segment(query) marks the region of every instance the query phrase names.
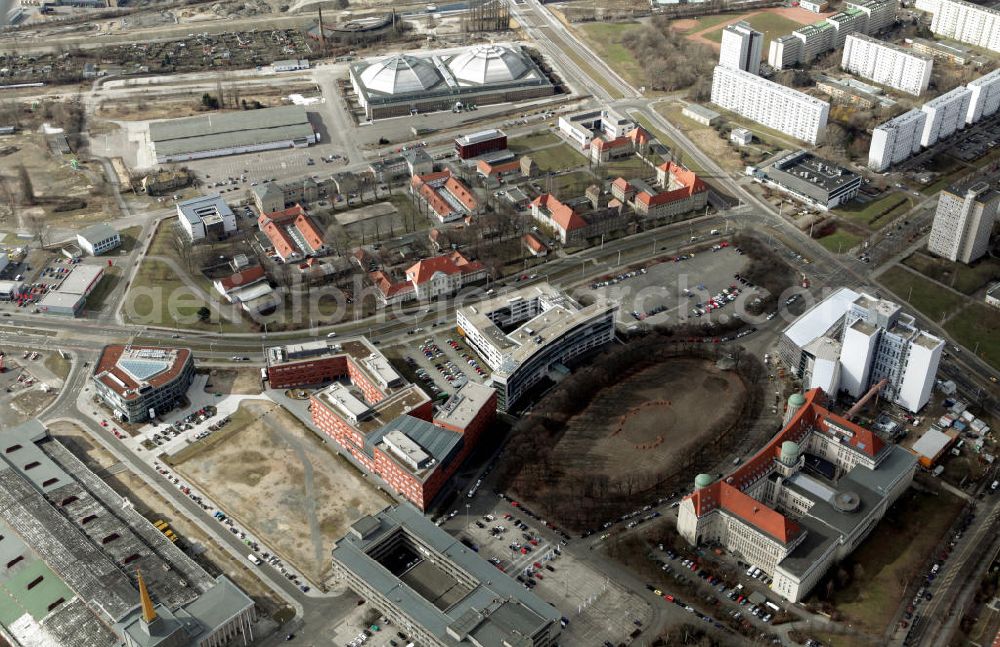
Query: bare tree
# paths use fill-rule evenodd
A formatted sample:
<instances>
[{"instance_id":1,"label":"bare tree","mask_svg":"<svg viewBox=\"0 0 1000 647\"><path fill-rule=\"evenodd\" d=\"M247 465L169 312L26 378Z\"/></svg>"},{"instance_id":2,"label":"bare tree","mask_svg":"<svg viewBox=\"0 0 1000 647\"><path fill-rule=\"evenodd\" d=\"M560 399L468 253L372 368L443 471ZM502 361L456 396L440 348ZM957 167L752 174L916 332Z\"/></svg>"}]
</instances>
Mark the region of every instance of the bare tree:
<instances>
[{"instance_id":1,"label":"bare tree","mask_svg":"<svg viewBox=\"0 0 1000 647\"><path fill-rule=\"evenodd\" d=\"M34 206L37 202L29 172L23 163L18 166L18 176L22 200L22 203L28 206Z\"/></svg>"}]
</instances>

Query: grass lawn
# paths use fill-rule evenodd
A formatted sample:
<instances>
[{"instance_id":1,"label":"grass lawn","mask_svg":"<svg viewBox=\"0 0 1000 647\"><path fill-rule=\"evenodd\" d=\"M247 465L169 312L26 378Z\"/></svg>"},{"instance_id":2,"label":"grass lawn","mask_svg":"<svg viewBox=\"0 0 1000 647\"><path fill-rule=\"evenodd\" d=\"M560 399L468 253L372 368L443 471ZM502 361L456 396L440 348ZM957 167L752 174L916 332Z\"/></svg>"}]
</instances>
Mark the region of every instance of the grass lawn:
<instances>
[{"instance_id":1,"label":"grass lawn","mask_svg":"<svg viewBox=\"0 0 1000 647\"><path fill-rule=\"evenodd\" d=\"M840 590L835 587L830 600L837 609L857 624L862 624L869 633L881 633L891 620L906 591L902 584L925 567L935 546L961 511L963 501L945 492L935 494L911 489L900 497L868 538L840 565L846 572L853 575L852 582ZM825 589L826 582L822 581L816 586L817 595Z\"/></svg>"},{"instance_id":2,"label":"grass lawn","mask_svg":"<svg viewBox=\"0 0 1000 647\"><path fill-rule=\"evenodd\" d=\"M712 15L708 15L695 18L697 25L690 29L684 31L683 33L691 34L699 32L727 21L735 17L733 14L716 14ZM678 21L672 21L671 25L676 22ZM684 20L689 20L685 18Z\"/></svg>"},{"instance_id":3,"label":"grass lawn","mask_svg":"<svg viewBox=\"0 0 1000 647\"><path fill-rule=\"evenodd\" d=\"M123 270L119 264L113 266L105 267L104 273L100 281L88 297L86 304L87 310L96 311L102 309L106 299L120 282Z\"/></svg>"},{"instance_id":4,"label":"grass lawn","mask_svg":"<svg viewBox=\"0 0 1000 647\"><path fill-rule=\"evenodd\" d=\"M803 26L802 24L774 13L762 12L745 19L753 28L764 33L764 41L762 47L762 52L767 53L769 44L772 39L789 33ZM721 43L723 26L718 29L704 34L704 38L713 42Z\"/></svg>"},{"instance_id":5,"label":"grass lawn","mask_svg":"<svg viewBox=\"0 0 1000 647\"><path fill-rule=\"evenodd\" d=\"M120 231L121 243L120 250L126 253L133 251L138 246L138 237L142 231L142 226L133 226Z\"/></svg>"},{"instance_id":6,"label":"grass lawn","mask_svg":"<svg viewBox=\"0 0 1000 647\"><path fill-rule=\"evenodd\" d=\"M70 368L70 361L60 356L58 352L53 351L46 356L44 360L44 366L58 376L64 379L68 376Z\"/></svg>"},{"instance_id":7,"label":"grass lawn","mask_svg":"<svg viewBox=\"0 0 1000 647\"><path fill-rule=\"evenodd\" d=\"M562 144L541 149L533 152L529 155L538 165L539 169L544 172L555 172L565 170L586 164L586 159L582 154L575 151L567 144L561 143Z\"/></svg>"},{"instance_id":8,"label":"grass lawn","mask_svg":"<svg viewBox=\"0 0 1000 647\"><path fill-rule=\"evenodd\" d=\"M134 323L226 332L245 332L245 326L224 321L220 327L218 321L200 322L197 312L208 304L183 283L168 264L155 260L147 259L143 262L127 295L125 307L125 317Z\"/></svg>"},{"instance_id":9,"label":"grass lawn","mask_svg":"<svg viewBox=\"0 0 1000 647\"><path fill-rule=\"evenodd\" d=\"M879 277L879 282L895 294L897 298L907 302L935 322L940 322L946 315L959 311L965 304L964 298L949 291L942 289L932 282L920 276L901 267L896 266L891 268Z\"/></svg>"},{"instance_id":10,"label":"grass lawn","mask_svg":"<svg viewBox=\"0 0 1000 647\"><path fill-rule=\"evenodd\" d=\"M564 200L577 197L582 196L588 186L597 182L596 178L588 172L584 171L575 171L563 175L557 176L552 178L552 192L559 198Z\"/></svg>"},{"instance_id":11,"label":"grass lawn","mask_svg":"<svg viewBox=\"0 0 1000 647\"><path fill-rule=\"evenodd\" d=\"M866 203L854 201L843 207L834 210L834 213L860 226L872 229L878 229L880 222L882 226L901 213L911 204L910 198L901 193L893 192Z\"/></svg>"},{"instance_id":12,"label":"grass lawn","mask_svg":"<svg viewBox=\"0 0 1000 647\"><path fill-rule=\"evenodd\" d=\"M637 114L632 116L644 128L654 135L658 141L676 153L683 153L682 149L678 146L672 138L660 129L653 125L651 121L644 116ZM687 155L683 155L683 159L681 160L686 167L698 174L705 174L704 168L699 165L696 160Z\"/></svg>"},{"instance_id":13,"label":"grass lawn","mask_svg":"<svg viewBox=\"0 0 1000 647\"><path fill-rule=\"evenodd\" d=\"M923 195L930 195L936 193L953 182L959 177L965 174L968 170L959 161L947 155L941 154L932 158L926 166L927 170L941 174L936 181L920 190Z\"/></svg>"},{"instance_id":14,"label":"grass lawn","mask_svg":"<svg viewBox=\"0 0 1000 647\"><path fill-rule=\"evenodd\" d=\"M631 50L624 44L625 36L629 31L638 26L637 22L614 23L592 22L579 25L584 33L587 41L600 57L626 80L633 85L638 86L646 85L647 78L642 65L634 56Z\"/></svg>"},{"instance_id":15,"label":"grass lawn","mask_svg":"<svg viewBox=\"0 0 1000 647\"><path fill-rule=\"evenodd\" d=\"M975 350L980 357L995 369L1000 369L1000 320L995 309L982 303L972 303L964 310L950 320L945 326L945 330L960 344L971 352Z\"/></svg>"},{"instance_id":16,"label":"grass lawn","mask_svg":"<svg viewBox=\"0 0 1000 647\"><path fill-rule=\"evenodd\" d=\"M902 262L908 266L916 270L922 274L943 284L948 285L965 294L971 295L996 280L1000 280L1000 261L989 258L983 258L970 266L927 255L920 252L916 252Z\"/></svg>"},{"instance_id":17,"label":"grass lawn","mask_svg":"<svg viewBox=\"0 0 1000 647\"><path fill-rule=\"evenodd\" d=\"M845 253L853 247L862 241L862 237L839 227L835 232L824 237L818 239L818 242L831 252L838 253Z\"/></svg>"},{"instance_id":18,"label":"grass lawn","mask_svg":"<svg viewBox=\"0 0 1000 647\"><path fill-rule=\"evenodd\" d=\"M549 28L545 27L541 27L539 31L543 36L547 37L560 48L563 53L569 58L591 79L605 90L611 98L616 99L622 98L622 94L606 77L597 70L586 60L571 46L564 46L563 41L559 38L554 36Z\"/></svg>"},{"instance_id":19,"label":"grass lawn","mask_svg":"<svg viewBox=\"0 0 1000 647\"><path fill-rule=\"evenodd\" d=\"M555 134L548 132L538 132L515 138L508 140L508 147L514 154L524 154L539 148L554 145L560 143L561 139Z\"/></svg>"},{"instance_id":20,"label":"grass lawn","mask_svg":"<svg viewBox=\"0 0 1000 647\"><path fill-rule=\"evenodd\" d=\"M604 174L610 179L614 179L618 177L635 178L633 177L646 178L655 176L656 172L654 168L637 157L634 156L629 158L608 163L603 168Z\"/></svg>"}]
</instances>

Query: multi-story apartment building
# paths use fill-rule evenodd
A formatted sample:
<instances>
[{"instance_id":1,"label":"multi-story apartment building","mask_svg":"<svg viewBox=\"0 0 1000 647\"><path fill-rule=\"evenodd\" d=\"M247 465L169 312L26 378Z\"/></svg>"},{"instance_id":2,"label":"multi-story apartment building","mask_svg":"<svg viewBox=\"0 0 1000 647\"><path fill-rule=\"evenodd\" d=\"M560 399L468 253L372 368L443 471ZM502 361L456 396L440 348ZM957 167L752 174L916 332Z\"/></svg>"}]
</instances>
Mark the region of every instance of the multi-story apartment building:
<instances>
[{"instance_id":1,"label":"multi-story apartment building","mask_svg":"<svg viewBox=\"0 0 1000 647\"><path fill-rule=\"evenodd\" d=\"M960 86L927 102L920 109L928 115L919 141L923 147L929 147L941 139L947 138L955 132L965 127L973 92L964 86Z\"/></svg>"},{"instance_id":2,"label":"multi-story apartment building","mask_svg":"<svg viewBox=\"0 0 1000 647\"><path fill-rule=\"evenodd\" d=\"M843 46L848 36L856 33L872 35L894 24L898 0L866 0L862 2L846 2L843 10L817 23L800 28L791 33L772 40L769 49L768 61L771 66L780 69L800 63L808 64L822 53Z\"/></svg>"},{"instance_id":3,"label":"multi-story apartment building","mask_svg":"<svg viewBox=\"0 0 1000 647\"><path fill-rule=\"evenodd\" d=\"M969 82L966 87L971 91L970 103L966 116L966 123L970 124L978 121L983 117L993 115L1000 107L1000 68Z\"/></svg>"},{"instance_id":4,"label":"multi-story apartment building","mask_svg":"<svg viewBox=\"0 0 1000 647\"><path fill-rule=\"evenodd\" d=\"M973 4L962 0L937 0L925 7L934 12L930 29L934 34L994 51L1000 53L1000 9Z\"/></svg>"},{"instance_id":5,"label":"multi-story apartment building","mask_svg":"<svg viewBox=\"0 0 1000 647\"><path fill-rule=\"evenodd\" d=\"M931 77L933 62L932 58L862 34L853 34L848 36L844 45L841 66L846 71L913 95L918 96L926 90Z\"/></svg>"},{"instance_id":6,"label":"multi-story apartment building","mask_svg":"<svg viewBox=\"0 0 1000 647\"><path fill-rule=\"evenodd\" d=\"M880 388L883 397L912 412L919 411L928 401L944 345L944 341L915 327L913 318L903 313L897 304L845 288L841 288L810 308L785 329L779 344L779 359L810 388L821 387L833 397L842 392L853 398L858 398L870 388L885 380Z\"/></svg>"},{"instance_id":7,"label":"multi-story apartment building","mask_svg":"<svg viewBox=\"0 0 1000 647\"><path fill-rule=\"evenodd\" d=\"M171 409L184 397L193 379L195 370L192 352L186 348L175 349L137 346L109 345L103 348L100 358L95 364L92 379L96 394L111 410L114 417L124 422L140 423Z\"/></svg>"},{"instance_id":8,"label":"multi-story apartment building","mask_svg":"<svg viewBox=\"0 0 1000 647\"><path fill-rule=\"evenodd\" d=\"M773 577L772 590L792 602L802 600L832 565L846 557L868 536L895 500L910 486L918 459L911 451L883 441L878 435L828 411L822 390L813 388L804 395L796 393L789 398L784 427L766 446L724 479L716 480L709 474L698 474L694 492L682 500L678 510L677 530L691 545L717 544Z\"/></svg>"},{"instance_id":9,"label":"multi-story apartment building","mask_svg":"<svg viewBox=\"0 0 1000 647\"><path fill-rule=\"evenodd\" d=\"M803 42L793 34L787 34L774 39L770 41L768 56L768 64L775 69L783 69L795 65L801 60L802 56Z\"/></svg>"},{"instance_id":10,"label":"multi-story apartment building","mask_svg":"<svg viewBox=\"0 0 1000 647\"><path fill-rule=\"evenodd\" d=\"M894 164L901 162L920 150L920 140L928 114L918 109L913 109L882 124L874 129L869 153L868 166L873 170L879 172L884 171Z\"/></svg>"},{"instance_id":11,"label":"multi-story apartment building","mask_svg":"<svg viewBox=\"0 0 1000 647\"><path fill-rule=\"evenodd\" d=\"M457 310L457 326L467 342L492 370L492 383L497 392L497 408L508 411L530 389L548 376L554 367L611 342L614 336L614 320L619 306L601 298L585 307L546 283L517 290Z\"/></svg>"},{"instance_id":12,"label":"multi-story apartment building","mask_svg":"<svg viewBox=\"0 0 1000 647\"><path fill-rule=\"evenodd\" d=\"M928 242L928 251L955 262L971 263L985 254L989 246L989 238L1000 207L1000 193L992 188L988 182L974 180L968 183L947 188L941 192Z\"/></svg>"},{"instance_id":13,"label":"multi-story apartment building","mask_svg":"<svg viewBox=\"0 0 1000 647\"><path fill-rule=\"evenodd\" d=\"M815 144L820 140L826 126L830 105L826 102L741 70L737 70L716 66L713 77L712 102L726 109L795 138Z\"/></svg>"},{"instance_id":14,"label":"multi-story apartment building","mask_svg":"<svg viewBox=\"0 0 1000 647\"><path fill-rule=\"evenodd\" d=\"M764 34L753 29L748 23L742 21L726 26L723 30L722 35L719 65L733 69L739 69L754 74L759 74Z\"/></svg>"},{"instance_id":15,"label":"multi-story apartment building","mask_svg":"<svg viewBox=\"0 0 1000 647\"><path fill-rule=\"evenodd\" d=\"M878 33L895 23L896 15L898 8L898 0L865 0L858 2L849 0L845 4L847 8L857 10L867 15L867 20L864 30L858 30L870 35Z\"/></svg>"},{"instance_id":16,"label":"multi-story apartment building","mask_svg":"<svg viewBox=\"0 0 1000 647\"><path fill-rule=\"evenodd\" d=\"M400 379L386 359L365 340L352 340L342 344L343 365L350 384L338 381L312 394L309 408L313 424L337 443L349 459L362 470L380 479L393 491L423 510L434 500L492 423L496 410L496 395L492 388L468 381L444 406L435 418L432 400L419 388Z\"/></svg>"},{"instance_id":17,"label":"multi-story apartment building","mask_svg":"<svg viewBox=\"0 0 1000 647\"><path fill-rule=\"evenodd\" d=\"M832 25L834 29L834 34L831 49L838 49L844 46L847 39L850 35L858 33L862 34L866 33L868 22L868 15L863 11L855 7L849 7L826 18L826 22Z\"/></svg>"},{"instance_id":18,"label":"multi-story apartment building","mask_svg":"<svg viewBox=\"0 0 1000 647\"><path fill-rule=\"evenodd\" d=\"M504 645L522 647L549 647L557 642L561 633L560 612L511 577L502 574L490 563L433 523L412 506L402 504L359 519L336 544L332 552L332 563L336 576L389 620L393 628L405 631L420 647L470 647L486 645ZM412 562L411 568L399 569L396 565Z\"/></svg>"}]
</instances>

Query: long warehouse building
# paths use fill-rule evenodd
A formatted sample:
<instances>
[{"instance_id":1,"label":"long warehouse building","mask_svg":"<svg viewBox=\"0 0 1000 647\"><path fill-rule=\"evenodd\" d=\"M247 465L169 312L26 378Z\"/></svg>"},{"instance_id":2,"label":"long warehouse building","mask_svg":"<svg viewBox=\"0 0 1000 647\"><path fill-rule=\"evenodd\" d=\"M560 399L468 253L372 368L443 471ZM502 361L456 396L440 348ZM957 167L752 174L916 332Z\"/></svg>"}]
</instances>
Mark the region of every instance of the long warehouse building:
<instances>
[{"instance_id":1,"label":"long warehouse building","mask_svg":"<svg viewBox=\"0 0 1000 647\"><path fill-rule=\"evenodd\" d=\"M318 137L308 118L306 111L302 106L291 105L278 107L168 120L149 123L149 142L157 163L175 162L292 147L305 147L318 141Z\"/></svg>"}]
</instances>

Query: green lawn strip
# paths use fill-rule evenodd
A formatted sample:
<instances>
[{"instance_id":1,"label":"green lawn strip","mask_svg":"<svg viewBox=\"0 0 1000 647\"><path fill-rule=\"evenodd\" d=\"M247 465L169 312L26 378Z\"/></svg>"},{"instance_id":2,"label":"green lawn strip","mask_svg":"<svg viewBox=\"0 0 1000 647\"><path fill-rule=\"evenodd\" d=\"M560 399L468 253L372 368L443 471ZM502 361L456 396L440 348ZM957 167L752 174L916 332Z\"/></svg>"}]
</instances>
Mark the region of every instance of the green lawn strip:
<instances>
[{"instance_id":1,"label":"green lawn strip","mask_svg":"<svg viewBox=\"0 0 1000 647\"><path fill-rule=\"evenodd\" d=\"M586 163L586 159L579 153L575 151L567 144L560 144L558 145L540 149L532 153L530 156L537 164L540 170L544 172L553 172L567 170L576 166Z\"/></svg>"},{"instance_id":2,"label":"green lawn strip","mask_svg":"<svg viewBox=\"0 0 1000 647\"><path fill-rule=\"evenodd\" d=\"M818 239L819 243L828 250L835 253L845 253L862 241L862 237L843 228L839 228L833 233Z\"/></svg>"},{"instance_id":3,"label":"green lawn strip","mask_svg":"<svg viewBox=\"0 0 1000 647\"><path fill-rule=\"evenodd\" d=\"M558 136L549 132L540 132L510 139L508 142L508 147L511 152L518 154L527 154L536 149L557 144L561 142Z\"/></svg>"},{"instance_id":4,"label":"green lawn strip","mask_svg":"<svg viewBox=\"0 0 1000 647\"><path fill-rule=\"evenodd\" d=\"M895 294L897 298L908 303L935 322L940 322L948 315L957 312L965 305L966 301L963 297L945 289L918 274L897 266L889 269L878 278L879 282Z\"/></svg>"},{"instance_id":5,"label":"green lawn strip","mask_svg":"<svg viewBox=\"0 0 1000 647\"><path fill-rule=\"evenodd\" d=\"M856 625L860 623L871 633L881 633L892 619L906 591L902 583L911 579L910 574L920 572L926 565L934 549L962 509L962 501L953 495L943 492L936 494L911 488L900 497L871 534L839 567L852 577L849 584L842 588L834 587L829 601ZM823 595L826 582L817 584L815 595ZM836 582L836 565L830 577Z\"/></svg>"},{"instance_id":6,"label":"green lawn strip","mask_svg":"<svg viewBox=\"0 0 1000 647\"><path fill-rule=\"evenodd\" d=\"M703 167L691 156L684 154L684 152L671 137L657 127L653 125L652 121L640 114L636 114L631 116L641 125L656 137L659 142L673 151L682 155L682 161L685 166L697 174L705 175L706 173Z\"/></svg>"},{"instance_id":7,"label":"green lawn strip","mask_svg":"<svg viewBox=\"0 0 1000 647\"><path fill-rule=\"evenodd\" d=\"M126 317L137 323L204 330L211 330L225 332L245 332L245 326L225 321L220 325L218 321L202 322L198 320L197 314L201 307L208 307L207 303L179 279L171 267L163 262L147 258L143 262L126 297Z\"/></svg>"},{"instance_id":8,"label":"green lawn strip","mask_svg":"<svg viewBox=\"0 0 1000 647\"><path fill-rule=\"evenodd\" d=\"M603 60L627 81L633 85L640 86L646 84L646 76L642 65L635 57L631 50L624 43L628 32L639 25L635 22L617 23L592 22L580 25L589 44Z\"/></svg>"},{"instance_id":9,"label":"green lawn strip","mask_svg":"<svg viewBox=\"0 0 1000 647\"><path fill-rule=\"evenodd\" d=\"M971 303L961 312L948 321L944 327L950 336L971 352L975 353L994 368L1000 370L1000 319L995 308L982 303Z\"/></svg>"},{"instance_id":10,"label":"green lawn strip","mask_svg":"<svg viewBox=\"0 0 1000 647\"><path fill-rule=\"evenodd\" d=\"M1000 279L1000 261L990 258L981 259L971 266L930 256L917 251L902 262L909 267L932 279L949 286L965 294L973 295L979 290Z\"/></svg>"},{"instance_id":11,"label":"green lawn strip","mask_svg":"<svg viewBox=\"0 0 1000 647\"><path fill-rule=\"evenodd\" d=\"M908 202L908 197L901 193L893 192L865 203L854 201L845 206L834 210L835 214L866 228L874 228L872 223L880 219L884 220L884 216L901 205Z\"/></svg>"},{"instance_id":12,"label":"green lawn strip","mask_svg":"<svg viewBox=\"0 0 1000 647\"><path fill-rule=\"evenodd\" d=\"M87 298L86 307L89 310L100 310L104 305L105 300L119 283L122 275L122 267L118 265L104 267L104 273L101 279L97 285Z\"/></svg>"}]
</instances>

